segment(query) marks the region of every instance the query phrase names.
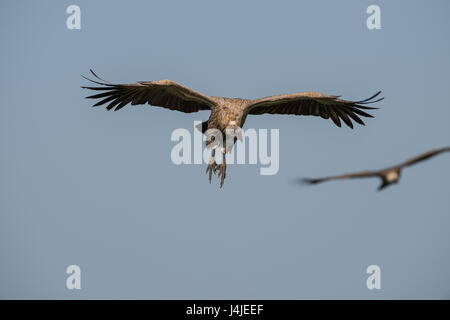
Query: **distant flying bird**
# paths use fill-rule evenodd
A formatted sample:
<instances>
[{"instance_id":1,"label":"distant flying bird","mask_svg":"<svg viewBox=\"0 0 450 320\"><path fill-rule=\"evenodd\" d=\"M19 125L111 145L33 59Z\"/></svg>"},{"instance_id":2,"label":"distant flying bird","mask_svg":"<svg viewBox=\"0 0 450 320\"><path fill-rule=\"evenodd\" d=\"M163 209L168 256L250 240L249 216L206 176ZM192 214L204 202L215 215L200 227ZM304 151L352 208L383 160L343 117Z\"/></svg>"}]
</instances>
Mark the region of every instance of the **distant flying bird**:
<instances>
[{"instance_id":1,"label":"distant flying bird","mask_svg":"<svg viewBox=\"0 0 450 320\"><path fill-rule=\"evenodd\" d=\"M306 178L301 180L309 184L314 184L321 183L326 181L343 179L358 178L377 177L381 179L381 184L377 190L381 190L392 184L398 183L401 175L402 169L406 167L417 163L430 158L440 153L450 151L450 147L441 148L429 151L412 158L398 165L390 167L376 171L365 171L341 175L321 178L315 179L310 179Z\"/></svg>"},{"instance_id":2,"label":"distant flying bird","mask_svg":"<svg viewBox=\"0 0 450 320\"><path fill-rule=\"evenodd\" d=\"M364 106L384 99L373 100L381 93L379 92L367 99L359 101L342 100L338 96L326 95L315 92L304 92L271 96L255 100L249 99L218 97L208 96L169 80L160 80L147 82L143 81L130 84L112 84L100 78L91 70L92 75L100 81L84 78L101 86L93 87L81 87L102 92L86 97L93 99L102 99L93 106L98 106L108 103L105 109L117 111L128 104L135 105L148 104L188 113L196 112L202 110L211 110L209 121L204 122L197 128L207 135L206 144L211 150L211 160L206 171L209 175L210 184L212 173L219 171L220 184L222 188L226 173L225 153L230 149L221 146L222 162L219 166L215 160L215 152L218 142L214 143L214 136L208 136L207 129L219 129L224 139L219 145L226 146L226 133L230 132L236 134L233 144L236 142L247 115L276 114L310 115L332 120L337 126L341 127L341 119L348 127L353 128L352 120L360 124L365 125L359 116L368 117L374 117L362 110L367 109L378 109Z\"/></svg>"}]
</instances>

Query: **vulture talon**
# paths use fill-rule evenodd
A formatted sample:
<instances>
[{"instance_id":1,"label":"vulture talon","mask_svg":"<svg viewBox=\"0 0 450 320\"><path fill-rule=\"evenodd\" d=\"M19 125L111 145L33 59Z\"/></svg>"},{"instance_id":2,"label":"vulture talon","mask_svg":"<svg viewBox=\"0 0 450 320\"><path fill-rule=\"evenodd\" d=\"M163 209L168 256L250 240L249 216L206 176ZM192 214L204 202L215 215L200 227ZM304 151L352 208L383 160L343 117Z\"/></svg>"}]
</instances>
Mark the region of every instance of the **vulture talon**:
<instances>
[{"instance_id":1,"label":"vulture talon","mask_svg":"<svg viewBox=\"0 0 450 320\"><path fill-rule=\"evenodd\" d=\"M213 161L209 163L207 167L206 172L207 173L209 174L209 182L211 185L212 174L214 171L214 175L217 169L217 163L214 161Z\"/></svg>"},{"instance_id":2,"label":"vulture talon","mask_svg":"<svg viewBox=\"0 0 450 320\"><path fill-rule=\"evenodd\" d=\"M217 166L219 172L218 174L218 178L220 178L220 188L222 188L226 175L226 164L223 163Z\"/></svg>"}]
</instances>

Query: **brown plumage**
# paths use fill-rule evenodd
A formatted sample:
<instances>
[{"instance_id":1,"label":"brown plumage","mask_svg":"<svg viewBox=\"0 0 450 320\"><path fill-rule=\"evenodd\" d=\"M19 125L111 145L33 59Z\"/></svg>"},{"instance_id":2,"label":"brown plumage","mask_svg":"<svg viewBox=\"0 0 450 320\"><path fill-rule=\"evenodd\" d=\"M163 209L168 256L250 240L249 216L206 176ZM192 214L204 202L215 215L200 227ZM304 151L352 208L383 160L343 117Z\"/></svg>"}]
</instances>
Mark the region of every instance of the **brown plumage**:
<instances>
[{"instance_id":1,"label":"brown plumage","mask_svg":"<svg viewBox=\"0 0 450 320\"><path fill-rule=\"evenodd\" d=\"M314 184L321 183L326 181L344 179L359 178L376 177L381 179L381 183L377 190L382 190L388 186L399 182L401 175L402 169L408 166L412 165L430 158L443 152L450 151L450 147L443 147L445 148L436 149L426 152L410 159L400 164L394 166L379 170L375 171L364 171L353 173L335 176L333 176L315 179L310 179L306 178L301 180L309 184Z\"/></svg>"},{"instance_id":2,"label":"brown plumage","mask_svg":"<svg viewBox=\"0 0 450 320\"><path fill-rule=\"evenodd\" d=\"M374 117L363 110L378 109L365 106L383 99L373 100L381 93L379 92L367 99L358 101L341 100L339 96L326 95L315 92L304 92L271 96L255 100L208 96L169 80L162 80L129 84L112 84L100 78L91 70L92 74L100 81L84 78L100 86L94 87L81 87L101 92L86 98L101 99L94 106L106 105L106 109L116 111L128 104L135 105L147 104L162 107L187 113L196 112L202 110L211 110L210 118L198 128L209 136L206 129L217 129L221 131L224 137L227 130L231 130L235 133L240 131L248 115L273 114L283 114L319 116L325 119L331 119L337 126L341 128L341 119L348 127L353 128L352 120L357 123L364 125L360 117ZM225 155L226 149L222 147L222 164L218 165L215 161L215 146L212 152L212 159L207 169L210 183L212 174L219 170L220 185L223 185L226 170ZM207 137L207 145L212 143L213 137ZM221 143L225 146L225 140Z\"/></svg>"}]
</instances>

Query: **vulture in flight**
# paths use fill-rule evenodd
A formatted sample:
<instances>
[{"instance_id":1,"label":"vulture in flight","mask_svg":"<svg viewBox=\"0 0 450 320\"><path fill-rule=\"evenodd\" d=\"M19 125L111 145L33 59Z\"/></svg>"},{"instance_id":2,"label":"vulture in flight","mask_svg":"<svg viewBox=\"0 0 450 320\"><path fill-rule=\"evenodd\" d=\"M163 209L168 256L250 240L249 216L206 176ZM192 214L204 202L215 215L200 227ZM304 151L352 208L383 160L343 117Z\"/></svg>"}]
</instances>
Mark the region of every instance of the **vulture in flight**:
<instances>
[{"instance_id":1,"label":"vulture in flight","mask_svg":"<svg viewBox=\"0 0 450 320\"><path fill-rule=\"evenodd\" d=\"M327 181L333 180L344 179L359 178L376 177L381 179L381 183L377 190L381 190L392 184L398 183L400 178L402 169L406 167L410 166L444 152L450 151L450 147L443 147L445 148L436 149L423 153L404 162L400 164L394 166L379 170L375 171L365 171L341 175L314 179L303 178L302 181L309 184L315 184Z\"/></svg>"},{"instance_id":2,"label":"vulture in flight","mask_svg":"<svg viewBox=\"0 0 450 320\"><path fill-rule=\"evenodd\" d=\"M208 96L170 80L142 81L130 84L114 84L101 79L91 70L92 75L97 79L84 78L99 86L83 86L83 88L100 92L85 98L100 99L93 107L106 105L106 109L116 111L129 104L133 106L147 104L187 113L197 112L201 110L207 110L211 112L208 120L204 122L198 127L206 136L206 145L211 151L211 160L206 171L209 175L210 184L212 173L219 172L218 177L222 188L226 173L225 153L229 151L238 138L242 139L241 130L248 115L275 114L281 114L319 116L324 119L331 119L337 127L341 127L341 120L349 127L353 128L352 120L361 125L365 125L360 117L374 117L365 111L376 108L365 106L383 99L377 99L379 92L367 99L356 101L342 100L339 96L327 95L315 92L303 92L270 96L258 99L246 99ZM215 160L215 151L219 146L222 154L222 162L219 166ZM216 135L207 134L215 129L222 133L223 141L214 141ZM226 134L234 135L230 148L226 140Z\"/></svg>"}]
</instances>

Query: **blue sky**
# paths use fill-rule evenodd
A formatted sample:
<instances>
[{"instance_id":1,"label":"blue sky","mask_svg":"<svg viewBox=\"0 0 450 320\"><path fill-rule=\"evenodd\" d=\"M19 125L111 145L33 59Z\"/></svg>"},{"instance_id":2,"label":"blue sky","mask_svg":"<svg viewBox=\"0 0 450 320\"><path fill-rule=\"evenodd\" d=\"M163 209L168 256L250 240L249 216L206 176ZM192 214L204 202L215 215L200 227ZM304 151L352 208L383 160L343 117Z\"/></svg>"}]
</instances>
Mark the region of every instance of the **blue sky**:
<instances>
[{"instance_id":1,"label":"blue sky","mask_svg":"<svg viewBox=\"0 0 450 320\"><path fill-rule=\"evenodd\" d=\"M328 175L393 165L428 149L449 145L450 83L449 3L445 1L327 1L131 1L122 3L106 1L1 1L0 31L2 43L0 113L0 238L0 298L176 298L334 299L450 298L450 241L449 154L445 154L404 171L400 184L377 194L377 180L341 181L312 187L298 186L292 182L299 177ZM280 129L280 170L276 176L260 176L258 166L230 164L223 190L207 182L206 165L175 166L170 160L172 130L179 128L191 129L194 120L206 121L208 113L185 114L148 106L109 112L102 108L92 108L80 86L87 84L79 75L88 73L90 67L111 82L170 79L209 95L252 98L302 91L342 94L346 99L362 99L381 89L385 98L364 127L338 128L321 118L265 115L248 117L245 128ZM82 269L82 290L72 291L65 289L66 266L77 263ZM381 266L382 290L366 289L366 267L373 264ZM380 5L382 30L366 29L366 8L372 4ZM81 30L66 29L66 8L73 3L81 7Z\"/></svg>"}]
</instances>

